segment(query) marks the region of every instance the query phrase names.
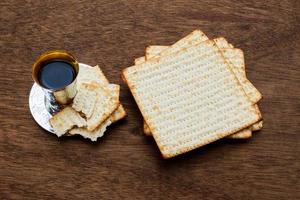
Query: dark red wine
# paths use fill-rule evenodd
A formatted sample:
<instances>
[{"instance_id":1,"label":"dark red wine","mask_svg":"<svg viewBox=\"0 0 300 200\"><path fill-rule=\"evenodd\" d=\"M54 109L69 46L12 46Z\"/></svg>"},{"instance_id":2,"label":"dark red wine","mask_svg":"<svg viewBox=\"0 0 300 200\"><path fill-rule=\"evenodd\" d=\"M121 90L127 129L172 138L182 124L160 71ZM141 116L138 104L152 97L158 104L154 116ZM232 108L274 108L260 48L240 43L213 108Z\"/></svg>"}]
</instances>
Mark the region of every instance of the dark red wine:
<instances>
[{"instance_id":1,"label":"dark red wine","mask_svg":"<svg viewBox=\"0 0 300 200\"><path fill-rule=\"evenodd\" d=\"M63 60L52 60L42 64L38 74L39 79L39 83L44 87L48 89L58 89L63 88L68 85L71 84L76 77L76 72L73 66L69 63Z\"/></svg>"}]
</instances>

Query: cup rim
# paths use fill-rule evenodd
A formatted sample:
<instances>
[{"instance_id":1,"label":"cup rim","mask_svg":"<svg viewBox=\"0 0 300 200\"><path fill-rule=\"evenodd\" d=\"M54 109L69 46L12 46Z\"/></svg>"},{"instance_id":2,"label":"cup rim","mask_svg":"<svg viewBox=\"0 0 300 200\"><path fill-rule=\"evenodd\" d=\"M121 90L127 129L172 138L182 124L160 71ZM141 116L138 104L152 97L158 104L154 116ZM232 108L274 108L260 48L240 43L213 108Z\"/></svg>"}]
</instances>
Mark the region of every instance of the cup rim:
<instances>
[{"instance_id":1,"label":"cup rim","mask_svg":"<svg viewBox=\"0 0 300 200\"><path fill-rule=\"evenodd\" d=\"M41 87L46 90L51 91L57 91L62 90L68 86L72 84L73 84L77 77L79 72L79 64L75 57L70 53L64 50L51 50L43 53L36 59L32 66L32 78L34 81L36 83ZM74 80L69 84L60 88L50 89L45 87L41 84L40 83L38 79L38 74L42 63L43 63L49 60L53 60L55 59L59 59L64 60L69 63L74 67L76 73L75 76Z\"/></svg>"}]
</instances>

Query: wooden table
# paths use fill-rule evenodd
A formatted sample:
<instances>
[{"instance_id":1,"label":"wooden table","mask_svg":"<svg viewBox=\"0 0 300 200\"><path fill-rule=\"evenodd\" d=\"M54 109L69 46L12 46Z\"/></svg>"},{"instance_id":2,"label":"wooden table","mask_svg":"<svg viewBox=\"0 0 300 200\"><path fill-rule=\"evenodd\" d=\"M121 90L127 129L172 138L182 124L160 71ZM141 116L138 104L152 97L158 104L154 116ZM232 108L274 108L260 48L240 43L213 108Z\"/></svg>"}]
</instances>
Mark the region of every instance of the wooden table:
<instances>
[{"instance_id":1,"label":"wooden table","mask_svg":"<svg viewBox=\"0 0 300 200\"><path fill-rule=\"evenodd\" d=\"M1 1L0 6L0 99L0 199L273 199L300 199L300 83L300 5L295 1L201 1L110 1L106 0L102 1L18 1ZM146 138L142 132L142 117L131 94L121 79L121 70L133 64L133 59L142 56L147 45L170 45L196 28L202 29L211 39L222 35L236 46L244 50L248 77L264 96L259 105L264 116L264 128L248 141L237 141L223 140L170 160L163 160L153 138ZM111 82L121 84L121 100L128 114L126 119L110 127L105 136L95 144L79 137L65 138L58 138L39 127L32 118L28 106L28 95L33 82L31 78L31 67L37 56L46 51L55 49L64 49L73 53L81 62L93 65L99 64Z\"/></svg>"}]
</instances>

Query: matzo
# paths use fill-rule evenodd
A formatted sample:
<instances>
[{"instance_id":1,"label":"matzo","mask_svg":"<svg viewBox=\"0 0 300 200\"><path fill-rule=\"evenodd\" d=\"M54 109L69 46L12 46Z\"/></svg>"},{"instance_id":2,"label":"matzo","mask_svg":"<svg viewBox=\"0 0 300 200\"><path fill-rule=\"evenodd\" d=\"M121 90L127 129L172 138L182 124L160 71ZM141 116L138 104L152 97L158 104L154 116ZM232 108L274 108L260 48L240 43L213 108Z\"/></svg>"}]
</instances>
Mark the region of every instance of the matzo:
<instances>
[{"instance_id":1,"label":"matzo","mask_svg":"<svg viewBox=\"0 0 300 200\"><path fill-rule=\"evenodd\" d=\"M97 82L101 85L107 86L109 83L109 82L102 71L98 65L92 67L85 65L80 65L78 77L77 75L77 83L78 87L81 83L88 82ZM121 103L118 108L114 111L110 117L112 122L115 122L125 117L126 115L126 113L124 108Z\"/></svg>"},{"instance_id":2,"label":"matzo","mask_svg":"<svg viewBox=\"0 0 300 200\"><path fill-rule=\"evenodd\" d=\"M213 39L217 46L221 49L230 48L234 48L233 45L232 45L223 37L219 37L214 39Z\"/></svg>"},{"instance_id":3,"label":"matzo","mask_svg":"<svg viewBox=\"0 0 300 200\"><path fill-rule=\"evenodd\" d=\"M93 131L88 131L87 128L81 127L83 128L74 128L69 131L70 134L73 135L80 135L91 140L92 141L97 141L98 138L103 136L108 126L111 125L112 121L109 119L108 119L105 121Z\"/></svg>"},{"instance_id":4,"label":"matzo","mask_svg":"<svg viewBox=\"0 0 300 200\"><path fill-rule=\"evenodd\" d=\"M193 45L209 40L209 38L200 30L196 30L191 33L178 41L172 45L168 48L167 48L163 51L155 56L153 57L158 58L163 55L168 55L179 51L186 47ZM146 60L148 60L149 59L146 54Z\"/></svg>"},{"instance_id":5,"label":"matzo","mask_svg":"<svg viewBox=\"0 0 300 200\"><path fill-rule=\"evenodd\" d=\"M165 46L155 45L156 46L152 45L154 46L150 45L152 46L148 46L146 49L145 53L147 58L149 59L149 58L159 54L163 51L167 49L168 47L169 49L169 46ZM137 61L139 64L142 60L142 58L140 58L141 60L139 61L138 59Z\"/></svg>"},{"instance_id":6,"label":"matzo","mask_svg":"<svg viewBox=\"0 0 300 200\"><path fill-rule=\"evenodd\" d=\"M134 64L137 65L141 64L146 61L146 57L144 56L142 57L137 58L134 60Z\"/></svg>"},{"instance_id":7,"label":"matzo","mask_svg":"<svg viewBox=\"0 0 300 200\"><path fill-rule=\"evenodd\" d=\"M218 47L221 51L226 60L232 64L233 71L238 79L242 85L244 89L251 89L245 94L250 95L257 95L255 94L261 95L258 91L251 83L246 77L245 70L244 57L243 52L239 49L233 49L229 47L233 46L234 45L230 45L225 38L221 37L220 38L214 39L214 40ZM146 57L149 59L155 56L163 51L167 49L168 46L162 46L156 45L158 46L149 46L146 50ZM241 133L237 132L237 136L232 135L228 136L229 138L240 139L244 139L248 138L252 136L251 130L255 130L255 128L249 127L246 135L245 132L247 130L242 130ZM143 128L145 135L151 135L150 129L149 129L148 125L144 122ZM135 60L135 64L140 64L144 62L145 62L146 58L145 57L141 57ZM247 97L255 103L257 102L257 98L249 97L250 96ZM200 38L199 41L206 39L204 38ZM253 126L259 127L255 124ZM248 86L251 85L250 87ZM257 92L254 91L256 90ZM259 96L258 99L260 98Z\"/></svg>"},{"instance_id":8,"label":"matzo","mask_svg":"<svg viewBox=\"0 0 300 200\"><path fill-rule=\"evenodd\" d=\"M252 132L251 129L247 129L249 128L245 129L244 129L240 131L237 133L233 134L229 136L228 137L232 139L246 139L251 137L252 136Z\"/></svg>"},{"instance_id":9,"label":"matzo","mask_svg":"<svg viewBox=\"0 0 300 200\"><path fill-rule=\"evenodd\" d=\"M233 65L232 69L237 76L237 77L242 85L248 97L253 103L257 103L262 97L261 93L259 92L247 78L245 72L245 68L241 67L244 66L242 61L235 55L240 51L236 51L231 49L223 49L222 52L225 58L227 58L232 66ZM232 62L229 60L233 60L233 62ZM234 59L229 59L232 58ZM233 64L235 63L236 65Z\"/></svg>"},{"instance_id":10,"label":"matzo","mask_svg":"<svg viewBox=\"0 0 300 200\"><path fill-rule=\"evenodd\" d=\"M256 112L252 104L247 97L213 41L207 41L198 45L192 46L180 52L161 57L158 59L151 59L140 65L131 67L124 70L123 74L136 101L164 157L168 158L191 150L209 143L231 134L249 126L259 120L260 116Z\"/></svg>"},{"instance_id":11,"label":"matzo","mask_svg":"<svg viewBox=\"0 0 300 200\"><path fill-rule=\"evenodd\" d=\"M252 135L252 131L250 131L254 129L250 128L247 128L245 129L240 131L234 134L228 136L229 138L236 139L246 139L251 137ZM148 56L150 58L158 54L162 51L166 49L167 46L149 46L146 51L147 51L146 53ZM152 136L151 130L144 120L143 125L143 130L144 134L148 136ZM240 59L236 59L239 61L235 61L235 59L233 59L232 54L228 54L228 52L225 57L236 64L239 64L240 67L242 64ZM136 59L135 60L135 64L138 65L146 61L146 59L145 57L141 57ZM237 57L241 55L239 54L237 54ZM254 125L251 126L259 127ZM158 50L162 49L161 50L161 51ZM236 50L235 52L237 53Z\"/></svg>"},{"instance_id":12,"label":"matzo","mask_svg":"<svg viewBox=\"0 0 300 200\"><path fill-rule=\"evenodd\" d=\"M93 67L92 67L85 65L80 65L79 72L77 76L77 86L80 86L81 82L82 83L88 82L86 83L92 82L96 82L100 84L101 85L106 85L110 83L108 81L101 70L98 65Z\"/></svg>"},{"instance_id":13,"label":"matzo","mask_svg":"<svg viewBox=\"0 0 300 200\"><path fill-rule=\"evenodd\" d=\"M242 57L243 61L242 61L242 66L237 68L243 68L243 72L237 69L231 69L236 72L236 76L240 79L241 79L245 91L248 96L248 97L254 104L258 102L262 97L261 93L260 93L246 77L245 70L244 56L242 51L240 50L233 50L235 51L228 50L226 51L225 49L229 49L233 47L234 46L229 43L228 43L226 39L222 37L221 37L214 39L214 41L219 49L224 49L223 55L225 58L233 60L232 57L235 57L234 61L235 59L236 61L237 56ZM181 39L177 42L169 47L170 48L165 49L160 53L154 56L149 54L147 58L147 52L146 54L146 60L152 58L158 58L162 56L177 52L181 49L183 49L187 48L192 45L198 44L201 42L208 40L208 38L205 34L198 30L196 30L187 36ZM239 58L237 62L241 62ZM157 52L158 48L156 48ZM231 62L230 65L232 67Z\"/></svg>"},{"instance_id":14,"label":"matzo","mask_svg":"<svg viewBox=\"0 0 300 200\"><path fill-rule=\"evenodd\" d=\"M200 30L196 30L192 32L192 33L181 39L171 46L155 56L152 57L154 58L159 58L159 57L177 52L181 50L190 47L188 46L199 44L199 43L210 39L201 31ZM262 97L261 93L257 90L249 80L245 77L245 81L242 83L244 87L244 90L250 99L253 103L257 103ZM219 38L214 39L214 41L220 49L227 48L229 48L234 45L229 44L225 38L221 37ZM150 59L151 57L147 57L147 53L146 55L146 60Z\"/></svg>"},{"instance_id":15,"label":"matzo","mask_svg":"<svg viewBox=\"0 0 300 200\"><path fill-rule=\"evenodd\" d=\"M90 83L81 83L78 88L78 91L73 101L72 107L77 111L85 114L86 118L90 118L93 112L97 98L97 91L100 86L99 84L92 82Z\"/></svg>"},{"instance_id":16,"label":"matzo","mask_svg":"<svg viewBox=\"0 0 300 200\"><path fill-rule=\"evenodd\" d=\"M97 99L95 105L95 107L91 116L91 117L87 118L87 129L88 131L92 131L95 129L105 120L116 110L119 105L119 93L120 87L117 85L113 84L109 84L106 88L101 86L97 89L96 94L97 92Z\"/></svg>"},{"instance_id":17,"label":"matzo","mask_svg":"<svg viewBox=\"0 0 300 200\"><path fill-rule=\"evenodd\" d=\"M159 58L159 57L177 52L181 50L189 47L189 46L198 44L209 39L208 38L203 32L199 33L199 30L193 32L187 36L183 38L160 53L152 57L155 58ZM256 89L253 85L246 77L247 76L240 76L237 78L243 78L242 82L244 90L250 99L253 103L257 103L262 97L261 93ZM230 45L225 38L222 37L214 39L214 41L219 48L221 49L230 47ZM146 60L150 59L149 55L146 54ZM241 73L236 70L237 69L231 69L237 71L234 73ZM233 52L228 52L231 53Z\"/></svg>"},{"instance_id":18,"label":"matzo","mask_svg":"<svg viewBox=\"0 0 300 200\"><path fill-rule=\"evenodd\" d=\"M257 123L253 124L251 128L252 128L252 131L257 131L262 129L263 125L263 121L262 120Z\"/></svg>"},{"instance_id":19,"label":"matzo","mask_svg":"<svg viewBox=\"0 0 300 200\"><path fill-rule=\"evenodd\" d=\"M66 133L69 130L75 126L80 127L82 127L86 125L86 123L85 119L81 117L79 113L76 112L73 108L68 106L58 113L52 117L49 121L51 125L54 130L56 135L59 137Z\"/></svg>"}]
</instances>

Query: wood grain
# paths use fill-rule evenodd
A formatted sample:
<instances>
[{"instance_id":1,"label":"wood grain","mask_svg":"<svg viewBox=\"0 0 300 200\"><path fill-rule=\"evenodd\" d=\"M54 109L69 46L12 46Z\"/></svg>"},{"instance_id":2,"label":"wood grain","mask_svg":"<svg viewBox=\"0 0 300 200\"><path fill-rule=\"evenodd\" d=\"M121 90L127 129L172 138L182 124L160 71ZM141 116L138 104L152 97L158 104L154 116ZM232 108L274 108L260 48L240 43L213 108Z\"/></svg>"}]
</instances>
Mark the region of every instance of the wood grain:
<instances>
[{"instance_id":1,"label":"wood grain","mask_svg":"<svg viewBox=\"0 0 300 200\"><path fill-rule=\"evenodd\" d=\"M74 1L15 1L0 1L0 158L0 199L242 199L300 199L300 67L300 4L296 1L263 1L235 0L209 1L181 0L171 1L94 1L90 0ZM260 104L264 119L264 129L245 142L235 142L223 140L170 160L163 160L154 141L142 135L142 118L128 89L120 78L121 70L133 64L134 59L144 54L145 47L150 44L170 45L196 28L200 28L211 38L223 36L236 46L244 50L248 77L262 93L264 97ZM31 78L31 66L37 56L45 51L55 49L64 49L73 53L81 62L93 65L99 64L111 82L121 84L121 99L129 116L124 120L110 127L104 138L96 143L92 143L79 137L58 139L40 128L31 117L28 106L28 94L33 82Z\"/></svg>"}]
</instances>

